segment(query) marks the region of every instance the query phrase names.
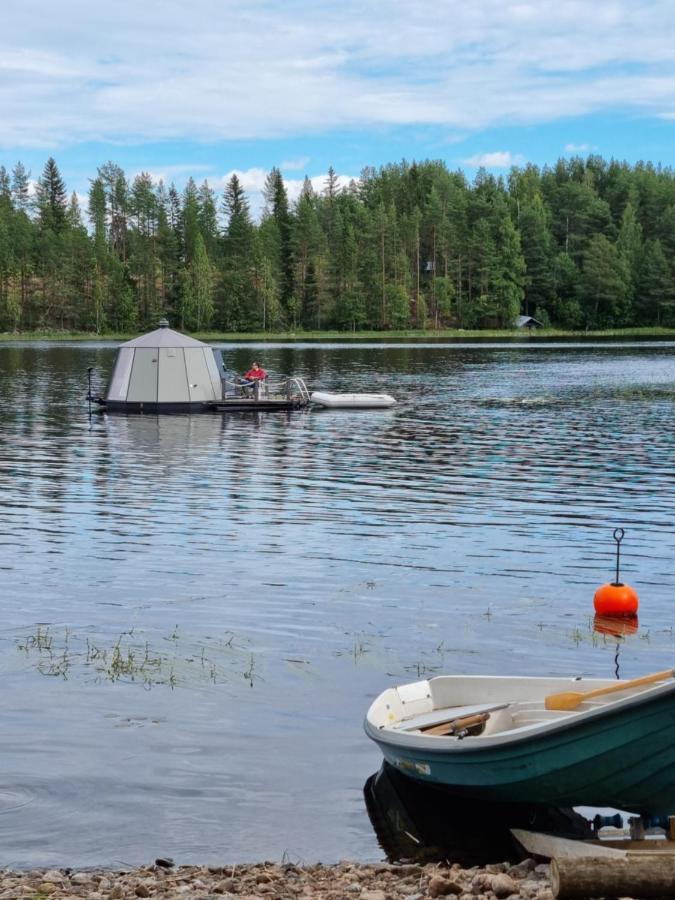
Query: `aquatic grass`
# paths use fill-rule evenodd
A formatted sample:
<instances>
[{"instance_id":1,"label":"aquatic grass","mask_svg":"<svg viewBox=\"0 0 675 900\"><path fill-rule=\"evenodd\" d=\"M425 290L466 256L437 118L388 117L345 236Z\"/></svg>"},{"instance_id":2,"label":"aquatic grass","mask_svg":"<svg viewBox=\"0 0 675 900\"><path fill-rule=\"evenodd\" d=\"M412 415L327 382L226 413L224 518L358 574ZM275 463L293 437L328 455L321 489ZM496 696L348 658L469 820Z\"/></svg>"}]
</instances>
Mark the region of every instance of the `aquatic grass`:
<instances>
[{"instance_id":1,"label":"aquatic grass","mask_svg":"<svg viewBox=\"0 0 675 900\"><path fill-rule=\"evenodd\" d=\"M352 645L348 648L339 648L334 651L334 655L338 657L350 656L353 660L355 664L366 654L370 651L369 643L365 634L355 634L351 635L348 631L347 636L352 636Z\"/></svg>"},{"instance_id":2,"label":"aquatic grass","mask_svg":"<svg viewBox=\"0 0 675 900\"><path fill-rule=\"evenodd\" d=\"M159 640L165 645L170 643L172 650L155 649L149 640L135 634L133 628L119 633L112 643L95 639L90 635L80 636L67 627L61 636L48 626L39 625L32 634L15 642L17 650L27 656L41 675L66 679L75 675L95 682L126 683L137 683L147 689L157 686L188 687L196 683L216 685L230 681L238 675L244 677L252 687L262 677L257 669L255 657L245 640L235 641L235 634L228 630L222 639L208 637L202 641L187 643L180 634L178 626Z\"/></svg>"},{"instance_id":3,"label":"aquatic grass","mask_svg":"<svg viewBox=\"0 0 675 900\"><path fill-rule=\"evenodd\" d=\"M45 627L38 625L35 634L29 635L23 644L19 643L18 649L28 652L34 649L40 652L50 652L52 645L52 637L50 633L49 626Z\"/></svg>"},{"instance_id":4,"label":"aquatic grass","mask_svg":"<svg viewBox=\"0 0 675 900\"><path fill-rule=\"evenodd\" d=\"M249 684L250 687L253 687L254 681L256 677L255 666L255 659L253 654L251 654L249 662L249 667L243 674L244 677Z\"/></svg>"},{"instance_id":5,"label":"aquatic grass","mask_svg":"<svg viewBox=\"0 0 675 900\"><path fill-rule=\"evenodd\" d=\"M428 665L420 660L410 665L403 666L405 672L411 672L415 673L417 677L421 677L439 672L443 668L439 665L434 666L432 665Z\"/></svg>"}]
</instances>

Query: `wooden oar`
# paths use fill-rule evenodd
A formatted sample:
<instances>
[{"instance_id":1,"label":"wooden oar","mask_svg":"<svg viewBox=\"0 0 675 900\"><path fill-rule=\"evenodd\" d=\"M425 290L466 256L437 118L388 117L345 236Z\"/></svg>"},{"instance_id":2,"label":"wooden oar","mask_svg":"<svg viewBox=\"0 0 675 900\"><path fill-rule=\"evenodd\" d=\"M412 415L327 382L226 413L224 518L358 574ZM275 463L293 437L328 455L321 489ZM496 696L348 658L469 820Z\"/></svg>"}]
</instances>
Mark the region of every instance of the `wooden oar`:
<instances>
[{"instance_id":1,"label":"wooden oar","mask_svg":"<svg viewBox=\"0 0 675 900\"><path fill-rule=\"evenodd\" d=\"M545 708L549 710L571 710L586 700L611 693L628 690L643 685L668 679L675 676L675 670L670 669L650 675L623 682L618 682L610 686L583 692L568 691L550 695L545 698Z\"/></svg>"},{"instance_id":2,"label":"wooden oar","mask_svg":"<svg viewBox=\"0 0 675 900\"><path fill-rule=\"evenodd\" d=\"M453 719L443 723L421 729L422 733L426 735L431 735L446 736L455 734L461 731L485 724L490 717L489 713L484 713L466 717Z\"/></svg>"}]
</instances>

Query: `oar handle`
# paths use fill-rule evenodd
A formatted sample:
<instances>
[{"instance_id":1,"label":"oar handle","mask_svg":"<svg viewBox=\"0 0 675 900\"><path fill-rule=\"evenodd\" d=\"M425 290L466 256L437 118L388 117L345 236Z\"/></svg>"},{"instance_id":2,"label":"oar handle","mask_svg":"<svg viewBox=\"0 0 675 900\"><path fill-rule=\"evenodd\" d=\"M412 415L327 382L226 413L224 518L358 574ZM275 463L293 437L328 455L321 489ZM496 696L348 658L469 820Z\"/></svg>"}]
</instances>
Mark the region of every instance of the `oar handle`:
<instances>
[{"instance_id":1,"label":"oar handle","mask_svg":"<svg viewBox=\"0 0 675 900\"><path fill-rule=\"evenodd\" d=\"M643 685L665 680L675 676L675 670L671 669L623 682L618 682L610 686L591 690L586 692L564 692L547 696L543 702L546 709L570 709L590 698L627 690Z\"/></svg>"},{"instance_id":2,"label":"oar handle","mask_svg":"<svg viewBox=\"0 0 675 900\"><path fill-rule=\"evenodd\" d=\"M606 688L599 688L583 694L586 697L590 697L602 695L608 693L616 692L651 683L665 680L675 675L675 670L671 669L623 682L618 682Z\"/></svg>"}]
</instances>

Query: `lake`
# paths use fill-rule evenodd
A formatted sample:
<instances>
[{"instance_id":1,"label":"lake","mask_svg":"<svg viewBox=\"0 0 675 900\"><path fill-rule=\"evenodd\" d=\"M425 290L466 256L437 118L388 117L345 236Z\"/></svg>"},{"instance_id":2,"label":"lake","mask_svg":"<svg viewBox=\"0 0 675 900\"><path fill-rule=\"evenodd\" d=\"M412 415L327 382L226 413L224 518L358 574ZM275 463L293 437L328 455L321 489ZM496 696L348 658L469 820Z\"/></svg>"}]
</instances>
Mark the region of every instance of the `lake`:
<instances>
[{"instance_id":1,"label":"lake","mask_svg":"<svg viewBox=\"0 0 675 900\"><path fill-rule=\"evenodd\" d=\"M111 344L0 344L0 569L2 573L0 839L4 866L141 864L166 854L185 864L288 859L297 863L382 857L365 811L363 785L380 764L379 750L362 733L363 715L374 696L390 685L442 672L547 675L639 676L675 663L675 343L520 344L367 344L221 345L227 366L241 373L256 357L270 373L303 376L311 390L388 391L400 401L392 411L308 410L288 413L170 416L87 415L87 366L102 391L116 355ZM640 593L640 630L621 642L593 631L593 592L615 576L615 527L625 527L620 572Z\"/></svg>"}]
</instances>

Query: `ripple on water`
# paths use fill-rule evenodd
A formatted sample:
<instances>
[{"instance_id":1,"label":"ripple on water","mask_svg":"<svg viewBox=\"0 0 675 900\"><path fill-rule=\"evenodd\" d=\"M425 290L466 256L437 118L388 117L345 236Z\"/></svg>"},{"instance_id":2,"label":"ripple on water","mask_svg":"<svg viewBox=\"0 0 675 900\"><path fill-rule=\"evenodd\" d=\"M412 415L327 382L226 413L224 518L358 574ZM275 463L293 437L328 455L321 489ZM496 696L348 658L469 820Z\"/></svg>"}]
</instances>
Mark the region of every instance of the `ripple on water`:
<instances>
[{"instance_id":1,"label":"ripple on water","mask_svg":"<svg viewBox=\"0 0 675 900\"><path fill-rule=\"evenodd\" d=\"M145 862L162 853L193 861L281 857L285 851L307 860L370 857L379 851L356 797L379 757L360 732L364 710L385 685L448 672L524 674L613 674L617 644L592 633L592 594L613 572L612 528L626 527L621 570L641 595L640 631L621 642L621 666L630 676L672 664L675 467L674 398L675 346L585 347L344 346L256 347L269 370L301 375L314 390L384 390L398 397L398 407L385 411L310 411L291 416L86 416L86 368L94 364L101 380L111 368L112 347L0 346L0 393L12 401L0 407L0 566L3 572L3 627L0 644L5 734L0 802L0 842L16 865ZM227 367L243 371L254 348L227 346Z\"/></svg>"}]
</instances>

